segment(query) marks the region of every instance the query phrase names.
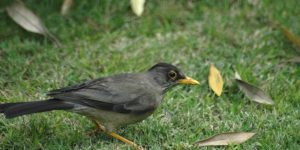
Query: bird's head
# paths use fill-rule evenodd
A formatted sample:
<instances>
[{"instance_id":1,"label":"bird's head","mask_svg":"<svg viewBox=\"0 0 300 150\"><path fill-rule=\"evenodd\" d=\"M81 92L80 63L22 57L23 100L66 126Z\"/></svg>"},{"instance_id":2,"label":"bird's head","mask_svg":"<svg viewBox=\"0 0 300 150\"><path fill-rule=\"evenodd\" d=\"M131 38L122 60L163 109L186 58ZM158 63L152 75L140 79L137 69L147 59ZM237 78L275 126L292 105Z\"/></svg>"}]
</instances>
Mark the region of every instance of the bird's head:
<instances>
[{"instance_id":1,"label":"bird's head","mask_svg":"<svg viewBox=\"0 0 300 150\"><path fill-rule=\"evenodd\" d=\"M199 82L189 77L184 75L176 66L166 63L158 63L150 68L148 71L158 85L159 84L163 89L167 89L173 86L178 84L195 85L199 84Z\"/></svg>"}]
</instances>

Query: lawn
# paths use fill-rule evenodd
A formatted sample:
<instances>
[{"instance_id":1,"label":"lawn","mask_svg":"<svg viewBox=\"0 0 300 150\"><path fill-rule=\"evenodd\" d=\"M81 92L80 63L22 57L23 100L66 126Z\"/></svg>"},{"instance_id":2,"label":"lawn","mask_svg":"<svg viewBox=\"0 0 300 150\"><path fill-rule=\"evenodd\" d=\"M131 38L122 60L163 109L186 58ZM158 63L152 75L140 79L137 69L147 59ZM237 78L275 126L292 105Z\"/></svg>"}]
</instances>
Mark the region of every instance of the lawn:
<instances>
[{"instance_id":1,"label":"lawn","mask_svg":"<svg viewBox=\"0 0 300 150\"><path fill-rule=\"evenodd\" d=\"M12 21L5 12L4 6L11 2L6 0L0 3L0 103L9 102L29 101L45 99L47 91L90 79L119 73L144 71L156 63L161 62L167 62L175 64L188 75L200 81L202 85L196 86L178 86L167 93L162 104L152 116L140 123L127 126L118 130L119 134L138 143L145 148L154 149L199 149L192 146L192 142L220 133L233 131L256 132L255 136L245 143L236 146L206 147L202 149L300 149L300 68L298 63L287 63L286 60L300 54L295 47L269 22L278 22L288 28L291 32L300 37L300 17L299 0L282 1L278 0L249 0L245 1L231 0L220 1L216 0L171 0L167 1L147 0L145 11L141 18L136 17L130 9L129 0L121 0L76 1L68 16L64 17L59 14L62 1L48 1L26 0L25 4L42 19L50 31L57 36L64 45L60 48L54 47L52 43L42 36L27 32ZM61 111L49 112L7 120L4 116L0 115L0 149L132 149L124 144L103 134L88 137L87 133L95 127L88 119L79 115ZM275 103L272 107L251 101L241 93L233 79L235 69L239 72L244 80L260 87L271 96ZM207 79L209 67L212 63L221 71L225 84L222 96L218 97L209 88Z\"/></svg>"}]
</instances>

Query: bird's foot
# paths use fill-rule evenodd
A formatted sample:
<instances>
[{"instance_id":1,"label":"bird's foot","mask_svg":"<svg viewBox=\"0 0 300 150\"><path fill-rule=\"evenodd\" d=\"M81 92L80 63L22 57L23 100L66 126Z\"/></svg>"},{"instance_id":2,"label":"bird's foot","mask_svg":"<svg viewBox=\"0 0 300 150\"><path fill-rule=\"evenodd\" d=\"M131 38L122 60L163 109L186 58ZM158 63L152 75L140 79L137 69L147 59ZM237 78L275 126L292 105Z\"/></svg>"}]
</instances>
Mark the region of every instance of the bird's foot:
<instances>
[{"instance_id":1,"label":"bird's foot","mask_svg":"<svg viewBox=\"0 0 300 150\"><path fill-rule=\"evenodd\" d=\"M113 132L110 132L110 133L106 131L105 127L101 125L101 124L94 120L92 120L95 124L96 128L92 131L87 134L90 135L95 135L96 133L100 131L105 132L111 136L131 146L137 150L144 150L143 147L139 146L135 143L117 134Z\"/></svg>"},{"instance_id":2,"label":"bird's foot","mask_svg":"<svg viewBox=\"0 0 300 150\"><path fill-rule=\"evenodd\" d=\"M117 134L113 132L107 134L109 134L109 135L129 145L130 145L137 150L144 150L143 147L139 146L135 143Z\"/></svg>"},{"instance_id":3,"label":"bird's foot","mask_svg":"<svg viewBox=\"0 0 300 150\"><path fill-rule=\"evenodd\" d=\"M95 120L91 120L93 121L94 124L95 122L95 129L87 133L87 135L92 136L100 132L105 132L105 128L96 121Z\"/></svg>"}]
</instances>

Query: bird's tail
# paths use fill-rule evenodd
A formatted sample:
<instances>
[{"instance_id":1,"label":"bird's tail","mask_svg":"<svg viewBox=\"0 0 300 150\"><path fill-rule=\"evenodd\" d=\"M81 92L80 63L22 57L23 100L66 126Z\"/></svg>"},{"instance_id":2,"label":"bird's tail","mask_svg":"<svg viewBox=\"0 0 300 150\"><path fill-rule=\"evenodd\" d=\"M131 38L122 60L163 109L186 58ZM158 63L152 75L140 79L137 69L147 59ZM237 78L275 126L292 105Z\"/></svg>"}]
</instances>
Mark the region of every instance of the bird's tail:
<instances>
[{"instance_id":1,"label":"bird's tail","mask_svg":"<svg viewBox=\"0 0 300 150\"><path fill-rule=\"evenodd\" d=\"M50 99L48 100L36 101L28 102L24 102L10 103L0 104L0 113L3 113L6 117L7 118L13 118L15 117L24 115L29 114L43 112L54 110L66 110L71 109L75 106L73 105L65 102L61 100L54 99Z\"/></svg>"}]
</instances>

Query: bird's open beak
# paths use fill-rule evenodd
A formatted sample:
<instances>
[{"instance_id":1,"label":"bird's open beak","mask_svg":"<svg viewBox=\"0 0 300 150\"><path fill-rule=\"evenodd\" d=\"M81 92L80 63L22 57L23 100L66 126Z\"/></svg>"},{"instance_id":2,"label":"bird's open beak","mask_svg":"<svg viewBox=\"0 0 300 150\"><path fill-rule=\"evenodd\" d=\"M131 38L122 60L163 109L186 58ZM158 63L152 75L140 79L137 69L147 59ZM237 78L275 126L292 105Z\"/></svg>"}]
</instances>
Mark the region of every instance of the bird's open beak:
<instances>
[{"instance_id":1,"label":"bird's open beak","mask_svg":"<svg viewBox=\"0 0 300 150\"><path fill-rule=\"evenodd\" d=\"M200 83L196 80L189 77L184 78L186 79L182 79L178 80L178 83L183 84L195 85L199 85Z\"/></svg>"}]
</instances>

